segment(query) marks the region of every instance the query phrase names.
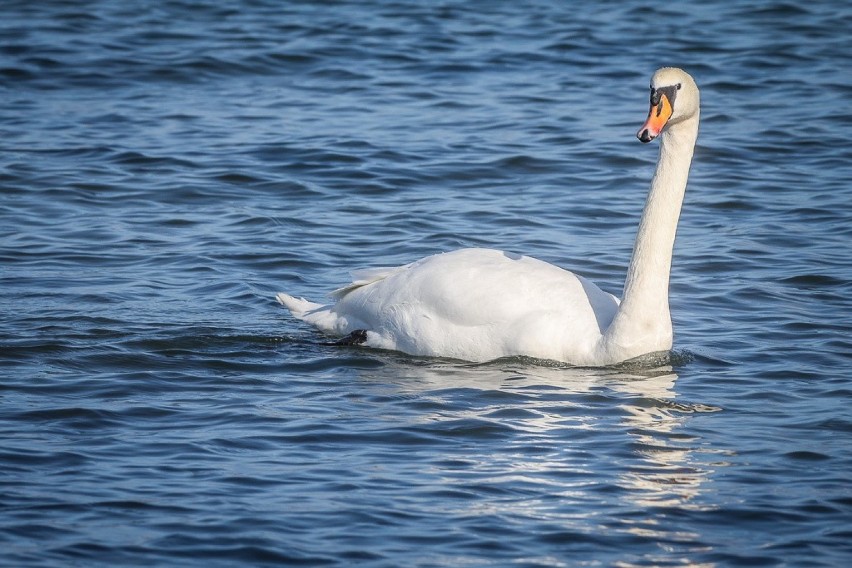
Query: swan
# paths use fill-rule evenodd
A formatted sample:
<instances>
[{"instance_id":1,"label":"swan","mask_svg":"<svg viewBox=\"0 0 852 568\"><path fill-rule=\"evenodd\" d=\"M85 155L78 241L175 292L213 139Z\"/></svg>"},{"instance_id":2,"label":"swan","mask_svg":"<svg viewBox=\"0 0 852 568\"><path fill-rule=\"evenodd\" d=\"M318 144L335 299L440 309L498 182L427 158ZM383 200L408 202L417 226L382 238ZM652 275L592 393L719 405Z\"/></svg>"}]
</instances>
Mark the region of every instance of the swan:
<instances>
[{"instance_id":1,"label":"swan","mask_svg":"<svg viewBox=\"0 0 852 568\"><path fill-rule=\"evenodd\" d=\"M331 293L334 302L324 306L281 292L276 298L295 317L330 335L342 337L336 344L355 345L398 351L417 356L433 356L480 362L511 356L526 356L582 366L608 366L653 353L672 350L673 333L668 298L669 279L675 236L699 125L699 91L692 77L681 69L667 67L656 70L651 79L649 116L636 135L643 144L661 137L658 161L640 222L621 300L604 291L585 278L538 259L496 250L471 248L433 255L403 266L354 271L352 283Z\"/></svg>"}]
</instances>

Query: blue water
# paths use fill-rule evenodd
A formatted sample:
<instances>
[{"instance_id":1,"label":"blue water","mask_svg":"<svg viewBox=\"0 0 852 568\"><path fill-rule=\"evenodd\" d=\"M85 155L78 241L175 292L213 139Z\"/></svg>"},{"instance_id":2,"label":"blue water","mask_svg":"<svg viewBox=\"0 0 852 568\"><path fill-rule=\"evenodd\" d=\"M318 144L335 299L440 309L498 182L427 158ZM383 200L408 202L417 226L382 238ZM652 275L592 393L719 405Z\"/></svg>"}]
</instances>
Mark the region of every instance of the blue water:
<instances>
[{"instance_id":1,"label":"blue water","mask_svg":"<svg viewBox=\"0 0 852 568\"><path fill-rule=\"evenodd\" d=\"M0 564L15 567L307 565L312 566L848 566L852 561L852 63L852 7L846 2L480 2L70 1L5 0L0 15ZM633 135L646 116L649 75L663 64L685 67L702 88L702 126L676 245L671 290L676 352L656 366L589 370L514 358L480 365L321 345L323 338L279 308L272 295L280 289L316 300L346 282L351 268L393 265L464 246L486 246L532 255L576 271L618 295L659 145L640 145Z\"/></svg>"}]
</instances>

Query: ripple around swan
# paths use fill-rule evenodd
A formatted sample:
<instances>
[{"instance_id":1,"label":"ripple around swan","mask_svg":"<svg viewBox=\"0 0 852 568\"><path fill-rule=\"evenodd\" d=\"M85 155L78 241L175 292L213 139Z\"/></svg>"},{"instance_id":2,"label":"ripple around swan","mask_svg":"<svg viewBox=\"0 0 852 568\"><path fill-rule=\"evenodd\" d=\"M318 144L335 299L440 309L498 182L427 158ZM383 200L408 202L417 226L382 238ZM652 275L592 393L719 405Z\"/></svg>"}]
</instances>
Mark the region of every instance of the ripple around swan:
<instances>
[{"instance_id":1,"label":"ripple around swan","mask_svg":"<svg viewBox=\"0 0 852 568\"><path fill-rule=\"evenodd\" d=\"M648 6L636 3L565 5L547 0L495 6L460 2L223 3L96 0L88 3L10 1L3 3L0 20L0 369L0 538L7 566L105 565L477 565L842 566L850 564L850 363L852 148L848 145L852 11L843 3L712 2ZM280 289L317 300L347 280L349 268L395 265L461 246L497 247L570 267L618 294L657 149L637 143L633 133L647 110L647 77L660 64L684 66L702 87L702 126L678 234L670 289L677 351L612 369L582 369L519 357L478 365L323 345L324 338L287 317L272 297Z\"/></svg>"}]
</instances>

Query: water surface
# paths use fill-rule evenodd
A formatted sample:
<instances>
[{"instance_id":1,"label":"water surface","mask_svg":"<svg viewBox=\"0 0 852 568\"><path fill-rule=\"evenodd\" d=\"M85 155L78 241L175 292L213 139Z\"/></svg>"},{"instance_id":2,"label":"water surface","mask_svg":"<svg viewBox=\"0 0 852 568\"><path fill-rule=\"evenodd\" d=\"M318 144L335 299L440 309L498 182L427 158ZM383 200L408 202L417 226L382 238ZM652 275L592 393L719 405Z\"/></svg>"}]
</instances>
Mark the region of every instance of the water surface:
<instances>
[{"instance_id":1,"label":"water surface","mask_svg":"<svg viewBox=\"0 0 852 568\"><path fill-rule=\"evenodd\" d=\"M649 5L634 1L601 3L353 2L103 2L5 2L0 10L0 515L1 563L8 566L231 565L517 566L843 566L852 561L852 366L851 153L848 134L852 120L852 10L844 3L705 2ZM648 77L660 65L683 66L702 88L702 127L676 245L671 291L676 350L672 357L639 368L577 369L517 358L479 365L320 345L323 338L290 317L273 300L279 289L316 300L347 281L349 268L392 265L464 246L485 246L529 254L574 270L618 295L658 148L633 138L646 114Z\"/></svg>"}]
</instances>

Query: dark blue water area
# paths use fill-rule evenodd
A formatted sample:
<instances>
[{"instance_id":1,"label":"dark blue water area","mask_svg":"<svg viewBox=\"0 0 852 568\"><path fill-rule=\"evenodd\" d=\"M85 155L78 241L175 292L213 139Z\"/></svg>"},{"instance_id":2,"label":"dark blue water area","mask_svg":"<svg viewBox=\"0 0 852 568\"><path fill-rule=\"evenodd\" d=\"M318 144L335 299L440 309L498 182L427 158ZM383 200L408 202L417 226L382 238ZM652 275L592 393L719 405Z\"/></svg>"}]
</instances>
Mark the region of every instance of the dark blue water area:
<instances>
[{"instance_id":1,"label":"dark blue water area","mask_svg":"<svg viewBox=\"0 0 852 568\"><path fill-rule=\"evenodd\" d=\"M852 15L849 2L529 2L25 1L5 0L0 12L0 565L17 567L306 565L311 566L847 566L852 560ZM649 77L660 65L679 65L693 74L702 90L701 131L678 233L671 282L676 351L657 360L612 369L582 369L520 358L477 364L323 345L324 337L289 316L273 299L278 290L317 300L348 281L350 269L395 265L467 245L526 253L573 270L619 295L658 148L633 136L647 113Z\"/></svg>"}]
</instances>

